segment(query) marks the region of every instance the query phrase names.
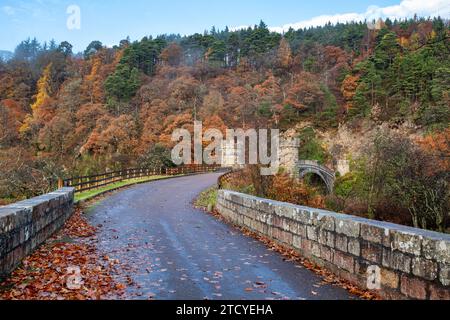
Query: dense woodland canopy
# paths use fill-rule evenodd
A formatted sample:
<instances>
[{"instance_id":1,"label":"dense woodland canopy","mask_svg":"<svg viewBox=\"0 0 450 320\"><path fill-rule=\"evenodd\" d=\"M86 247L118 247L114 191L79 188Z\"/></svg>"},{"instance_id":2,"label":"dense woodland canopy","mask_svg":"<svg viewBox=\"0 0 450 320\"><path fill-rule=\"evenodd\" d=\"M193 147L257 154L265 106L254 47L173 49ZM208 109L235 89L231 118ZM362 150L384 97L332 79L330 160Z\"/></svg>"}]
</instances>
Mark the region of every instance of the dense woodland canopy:
<instances>
[{"instance_id":1,"label":"dense woodland canopy","mask_svg":"<svg viewBox=\"0 0 450 320\"><path fill-rule=\"evenodd\" d=\"M189 36L165 35L133 42L126 38L113 48L107 48L99 41L93 41L82 54L74 54L71 43L40 43L35 39L28 39L18 45L12 59L0 64L0 198L13 199L34 195L53 188L56 178L125 167L154 165L164 161L174 128L192 128L194 119L202 120L205 127L277 127L288 130L301 121L309 121L320 130L332 130L343 124L349 124L357 130L359 122L366 120L398 126L408 121L432 134L448 133L448 120L450 116L450 63L449 22L439 19L415 19L401 21L384 21L377 30L370 30L366 23L351 23L289 31L282 35L270 31L263 22L247 29L235 31L213 29L208 32Z\"/></svg>"}]
</instances>

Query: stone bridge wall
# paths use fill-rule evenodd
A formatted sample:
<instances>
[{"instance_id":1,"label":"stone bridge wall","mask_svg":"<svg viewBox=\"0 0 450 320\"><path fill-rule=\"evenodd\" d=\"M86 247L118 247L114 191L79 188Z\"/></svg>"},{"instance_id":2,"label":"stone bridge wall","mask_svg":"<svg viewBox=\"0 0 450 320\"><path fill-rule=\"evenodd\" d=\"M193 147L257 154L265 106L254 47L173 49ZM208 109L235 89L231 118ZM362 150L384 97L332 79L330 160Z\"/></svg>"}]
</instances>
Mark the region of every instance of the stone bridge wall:
<instances>
[{"instance_id":1,"label":"stone bridge wall","mask_svg":"<svg viewBox=\"0 0 450 320\"><path fill-rule=\"evenodd\" d=\"M380 284L378 293L385 298L398 299L450 299L450 235L432 232L350 216L258 198L225 190L219 190L217 210L228 220L272 239L294 249L303 256L363 288L368 288L369 283L368 279L373 279L375 287L378 279ZM373 278L369 277L370 274L378 276Z\"/></svg>"},{"instance_id":2,"label":"stone bridge wall","mask_svg":"<svg viewBox=\"0 0 450 320\"><path fill-rule=\"evenodd\" d=\"M38 197L13 204L8 206L0 207L0 279L5 277L9 274L20 264L22 260L47 239L56 231L61 228L67 219L73 213L74 192L74 188L64 188L57 191Z\"/></svg>"}]
</instances>

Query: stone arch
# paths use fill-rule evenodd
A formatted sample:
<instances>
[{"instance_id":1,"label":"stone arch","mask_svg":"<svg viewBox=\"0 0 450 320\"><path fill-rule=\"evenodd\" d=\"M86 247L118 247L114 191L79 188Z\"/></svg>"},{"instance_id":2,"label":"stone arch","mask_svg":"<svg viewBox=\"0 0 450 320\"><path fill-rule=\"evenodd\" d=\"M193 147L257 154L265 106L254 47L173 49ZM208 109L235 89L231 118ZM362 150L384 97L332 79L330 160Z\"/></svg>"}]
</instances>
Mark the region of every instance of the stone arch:
<instances>
[{"instance_id":1,"label":"stone arch","mask_svg":"<svg viewBox=\"0 0 450 320\"><path fill-rule=\"evenodd\" d=\"M319 177L325 184L329 193L333 193L335 178L335 173L331 170L325 167L320 165L315 161L300 161L298 165L299 178L303 179L306 175L311 173Z\"/></svg>"}]
</instances>

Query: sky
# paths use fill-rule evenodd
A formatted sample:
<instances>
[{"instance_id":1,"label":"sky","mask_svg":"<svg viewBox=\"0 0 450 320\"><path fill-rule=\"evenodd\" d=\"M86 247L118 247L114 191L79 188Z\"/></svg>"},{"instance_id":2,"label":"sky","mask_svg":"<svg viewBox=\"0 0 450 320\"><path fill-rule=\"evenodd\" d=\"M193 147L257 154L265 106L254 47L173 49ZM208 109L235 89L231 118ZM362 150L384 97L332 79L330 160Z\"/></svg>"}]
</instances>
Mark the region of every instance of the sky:
<instances>
[{"instance_id":1,"label":"sky","mask_svg":"<svg viewBox=\"0 0 450 320\"><path fill-rule=\"evenodd\" d=\"M75 52L83 51L92 40L99 40L105 45L112 46L128 36L133 40L139 40L146 36L168 33L187 35L208 30L213 26L221 30L227 26L232 29L257 24L262 20L274 31L282 32L290 27L296 29L304 27L322 25L329 21L334 22L359 21L376 19L380 17L400 18L411 17L416 13L420 16L439 16L450 19L450 0L275 0L155 0L0 0L0 50L12 51L22 40L35 37L42 42L54 39L58 42L67 41L73 45Z\"/></svg>"}]
</instances>

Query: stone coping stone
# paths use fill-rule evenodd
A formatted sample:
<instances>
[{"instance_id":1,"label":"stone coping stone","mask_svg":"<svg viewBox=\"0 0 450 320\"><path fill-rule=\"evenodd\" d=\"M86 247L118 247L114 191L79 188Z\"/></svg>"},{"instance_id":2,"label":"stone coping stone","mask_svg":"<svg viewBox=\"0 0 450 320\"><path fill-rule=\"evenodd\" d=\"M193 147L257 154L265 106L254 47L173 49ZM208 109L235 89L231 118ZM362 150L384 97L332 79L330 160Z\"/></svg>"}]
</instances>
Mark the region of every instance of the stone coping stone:
<instances>
[{"instance_id":1,"label":"stone coping stone","mask_svg":"<svg viewBox=\"0 0 450 320\"><path fill-rule=\"evenodd\" d=\"M63 188L53 192L33 198L21 201L5 206L0 206L0 235L6 232L9 232L31 221L33 212L35 208L42 206L55 201L56 207L70 199L73 195L75 190L74 188Z\"/></svg>"},{"instance_id":2,"label":"stone coping stone","mask_svg":"<svg viewBox=\"0 0 450 320\"><path fill-rule=\"evenodd\" d=\"M261 203L265 203L277 207L283 207L298 211L300 210L309 212L313 214L317 214L316 218L320 220L325 217L331 217L337 220L352 221L386 230L394 231L405 234L417 236L433 240L449 242L450 244L450 234L446 234L407 226L400 225L388 222L379 221L355 216L349 215L303 206L267 199L265 199L249 195L227 190L219 190L225 195L233 195L246 198Z\"/></svg>"}]
</instances>

